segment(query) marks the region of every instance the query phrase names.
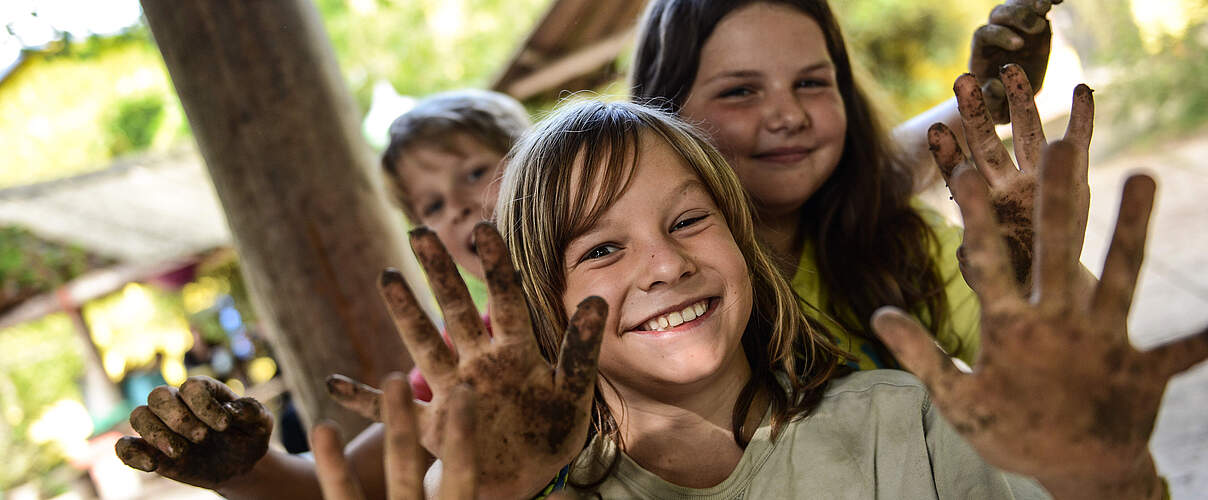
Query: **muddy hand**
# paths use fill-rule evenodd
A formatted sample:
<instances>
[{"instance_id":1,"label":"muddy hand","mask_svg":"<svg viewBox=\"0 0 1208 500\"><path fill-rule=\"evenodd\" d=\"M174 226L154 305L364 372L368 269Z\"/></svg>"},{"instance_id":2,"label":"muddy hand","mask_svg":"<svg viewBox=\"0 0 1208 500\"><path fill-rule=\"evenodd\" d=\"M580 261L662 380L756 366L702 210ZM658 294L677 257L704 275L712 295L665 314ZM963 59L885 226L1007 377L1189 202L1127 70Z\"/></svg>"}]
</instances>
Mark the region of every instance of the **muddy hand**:
<instances>
[{"instance_id":1,"label":"muddy hand","mask_svg":"<svg viewBox=\"0 0 1208 500\"><path fill-rule=\"evenodd\" d=\"M999 69L1008 64L1020 65L1030 83L1032 89L1039 91L1043 83L1049 59L1052 32L1046 16L1052 5L1061 3L1060 0L1008 0L993 9L989 17L989 23L976 30L973 37L969 69L981 87L993 119L997 123L1006 123L1011 117L1008 113L1004 86L1006 82L999 79Z\"/></svg>"},{"instance_id":2,"label":"muddy hand","mask_svg":"<svg viewBox=\"0 0 1208 500\"><path fill-rule=\"evenodd\" d=\"M1041 162L1035 249L1036 257L1030 294L1024 294L1014 277L984 182L970 170L957 173L952 180L954 189L963 199L960 208L966 224L966 249L970 268L981 284L976 291L982 304L982 352L972 375L957 371L918 323L897 309L880 310L873 318L874 329L902 363L925 382L942 413L988 462L1011 471L1037 477L1057 498L1151 498L1161 493L1147 447L1163 391L1170 377L1208 358L1208 331L1144 352L1132 348L1125 329L1143 253L1155 186L1151 177L1135 175L1125 185L1116 227L1099 282L1090 294L1078 293L1074 277L1080 269L1075 240L1081 238L1073 218L1078 209L1068 193L1076 181L1078 146L1060 141L1047 149Z\"/></svg>"},{"instance_id":3,"label":"muddy hand","mask_svg":"<svg viewBox=\"0 0 1208 500\"><path fill-rule=\"evenodd\" d=\"M271 414L255 399L240 398L222 383L209 377L198 376L189 378L178 390L169 386L156 387L148 397L148 404L134 409L130 416L131 427L142 437L123 436L115 445L117 456L129 466L147 472L156 472L165 477L196 486L212 489L231 478L249 471L267 452L272 426Z\"/></svg>"},{"instance_id":4,"label":"muddy hand","mask_svg":"<svg viewBox=\"0 0 1208 500\"><path fill-rule=\"evenodd\" d=\"M382 384L383 415L385 426L385 442L384 457L387 497L393 500L416 499L424 499L423 481L427 460L418 442L419 430L407 381L399 374L391 374ZM448 400L450 421L444 426L444 441L451 448L444 460L438 499L467 500L475 498L477 491L477 466L473 452L475 407L473 391L464 385L452 389ZM320 423L315 426L311 434L317 472L323 496L326 500L362 500L364 496L355 475L350 469L343 454L338 430L331 423Z\"/></svg>"},{"instance_id":5,"label":"muddy hand","mask_svg":"<svg viewBox=\"0 0 1208 500\"><path fill-rule=\"evenodd\" d=\"M450 408L449 392L463 383L474 389L477 410L475 446L479 467L479 483L483 490L502 496L521 496L535 492L576 456L586 440L590 405L595 385L598 354L607 306L600 298L589 298L579 305L566 332L556 368L547 363L538 350L521 284L502 239L493 226L484 222L475 228L475 244L486 274L493 337L488 335L461 277L443 245L432 231L422 228L411 232L412 247L427 274L444 316L456 354L444 342L397 271L387 271L382 274L381 292L406 346L432 388L434 396L430 405L415 405L423 445L441 460L454 451L442 442L440 429Z\"/></svg>"},{"instance_id":6,"label":"muddy hand","mask_svg":"<svg viewBox=\"0 0 1208 500\"><path fill-rule=\"evenodd\" d=\"M326 380L327 393L342 406L366 418L376 422L381 422L381 397L382 391L340 374L332 374Z\"/></svg>"},{"instance_id":7,"label":"muddy hand","mask_svg":"<svg viewBox=\"0 0 1208 500\"><path fill-rule=\"evenodd\" d=\"M1033 240L1032 218L1034 213L1038 166L1042 152L1047 143L1028 81L1019 66L1009 65L1002 70L1002 80L1006 83L1012 119L1013 140L1018 169L999 138L981 97L981 92L972 76L967 74L958 78L954 87L972 159L972 163L965 157L953 132L941 123L934 124L927 134L933 156L957 203L964 203L959 193L951 187L951 179L958 171L969 170L972 175L988 185L990 200L1005 238L1016 280L1025 286L1031 273ZM1093 128L1094 108L1092 92L1085 84L1074 89L1069 125L1063 139L1075 148L1075 181L1066 194L1075 201L1076 252L1080 253L1089 210L1088 153ZM963 246L958 255L965 278L975 290L977 285L966 271L966 250Z\"/></svg>"}]
</instances>

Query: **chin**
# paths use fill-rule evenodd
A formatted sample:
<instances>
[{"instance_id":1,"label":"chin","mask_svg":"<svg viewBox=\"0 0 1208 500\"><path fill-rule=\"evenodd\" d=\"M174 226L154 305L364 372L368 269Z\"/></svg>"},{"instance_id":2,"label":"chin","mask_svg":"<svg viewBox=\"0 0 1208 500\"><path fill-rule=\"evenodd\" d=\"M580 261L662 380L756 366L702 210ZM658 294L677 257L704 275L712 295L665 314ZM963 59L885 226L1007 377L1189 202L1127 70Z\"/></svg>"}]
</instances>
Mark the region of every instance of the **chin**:
<instances>
[{"instance_id":1,"label":"chin","mask_svg":"<svg viewBox=\"0 0 1208 500\"><path fill-rule=\"evenodd\" d=\"M690 350L680 350L664 355L653 355L641 362L618 367L608 371L617 374L624 374L624 378L662 385L691 385L714 377L722 371L725 359L712 352L694 352Z\"/></svg>"}]
</instances>

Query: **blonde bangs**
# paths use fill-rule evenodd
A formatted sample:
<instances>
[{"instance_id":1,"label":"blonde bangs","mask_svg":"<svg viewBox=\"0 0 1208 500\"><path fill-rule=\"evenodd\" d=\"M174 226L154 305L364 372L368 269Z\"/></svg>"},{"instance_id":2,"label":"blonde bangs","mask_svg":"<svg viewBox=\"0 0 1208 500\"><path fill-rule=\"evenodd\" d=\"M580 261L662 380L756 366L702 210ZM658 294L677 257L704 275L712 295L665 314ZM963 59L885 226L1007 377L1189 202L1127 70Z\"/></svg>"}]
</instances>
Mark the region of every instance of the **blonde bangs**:
<instances>
[{"instance_id":1,"label":"blonde bangs","mask_svg":"<svg viewBox=\"0 0 1208 500\"><path fill-rule=\"evenodd\" d=\"M585 102L564 107L538 124L511 152L502 181L497 211L498 225L520 273L542 353L550 361L557 355L569 316L562 303L566 274L565 248L575 238L591 227L628 188L644 140L664 140L701 180L728 225L752 277L754 307L742 341L753 374L734 407L735 439L745 445L741 426L758 393L769 395L774 433L789 419L805 415L815 406L842 356L822 332L810 324L795 294L757 240L750 201L727 161L695 129L673 116L632 103ZM596 388L596 431L615 437L616 423ZM789 387L782 387L775 374L783 373Z\"/></svg>"}]
</instances>

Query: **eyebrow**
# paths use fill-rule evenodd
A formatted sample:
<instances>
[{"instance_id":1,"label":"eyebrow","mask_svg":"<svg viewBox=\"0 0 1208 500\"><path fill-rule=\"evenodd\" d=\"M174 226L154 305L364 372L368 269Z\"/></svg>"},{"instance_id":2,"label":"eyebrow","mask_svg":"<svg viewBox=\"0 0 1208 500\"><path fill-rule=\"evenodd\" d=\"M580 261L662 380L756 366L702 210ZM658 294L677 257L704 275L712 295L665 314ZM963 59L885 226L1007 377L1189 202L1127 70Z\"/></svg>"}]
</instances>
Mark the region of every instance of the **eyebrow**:
<instances>
[{"instance_id":1,"label":"eyebrow","mask_svg":"<svg viewBox=\"0 0 1208 500\"><path fill-rule=\"evenodd\" d=\"M747 78L760 76L762 72L754 70L745 70L738 70L722 72L705 79L702 83L709 83L719 79L740 78ZM797 73L806 73L816 71L820 69L833 69L834 65L832 61L826 60L811 64L800 69Z\"/></svg>"},{"instance_id":2,"label":"eyebrow","mask_svg":"<svg viewBox=\"0 0 1208 500\"><path fill-rule=\"evenodd\" d=\"M679 193L694 188L709 196L709 194L703 182L694 176L676 185L673 189L669 190L670 193ZM564 252L572 247L580 240L590 236L595 233L600 232L598 228L606 223L610 222L607 217L601 217L589 228L585 231L571 239L564 250Z\"/></svg>"}]
</instances>

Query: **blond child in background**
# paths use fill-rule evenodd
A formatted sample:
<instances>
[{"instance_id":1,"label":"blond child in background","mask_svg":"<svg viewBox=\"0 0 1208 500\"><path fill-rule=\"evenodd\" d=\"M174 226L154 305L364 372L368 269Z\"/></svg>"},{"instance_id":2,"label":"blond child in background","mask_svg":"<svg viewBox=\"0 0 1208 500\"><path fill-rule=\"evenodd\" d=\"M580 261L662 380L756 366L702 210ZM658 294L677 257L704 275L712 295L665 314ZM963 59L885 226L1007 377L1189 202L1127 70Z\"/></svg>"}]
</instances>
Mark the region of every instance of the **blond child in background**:
<instances>
[{"instance_id":1,"label":"blond child in background","mask_svg":"<svg viewBox=\"0 0 1208 500\"><path fill-rule=\"evenodd\" d=\"M478 90L462 90L436 94L426 98L391 124L389 144L380 161L392 199L414 225L426 225L448 242L451 254L465 272L481 281L484 275L474 250L471 235L475 223L490 217L495 204L504 155L531 124L521 103L500 93ZM178 389L166 386L156 387L147 403L131 413L131 425L141 437L124 437L117 445L117 455L131 467L215 491L229 498L292 498L296 500L321 497L314 461L268 449L273 419L264 406L252 398L239 398L220 382L206 377L192 377ZM344 453L364 493L376 499L385 496L382 425L375 424L350 441ZM414 396L425 401L432 398L430 388L416 369L409 376Z\"/></svg>"}]
</instances>

